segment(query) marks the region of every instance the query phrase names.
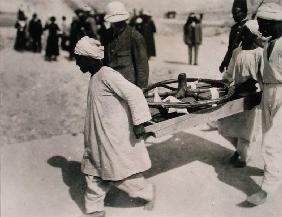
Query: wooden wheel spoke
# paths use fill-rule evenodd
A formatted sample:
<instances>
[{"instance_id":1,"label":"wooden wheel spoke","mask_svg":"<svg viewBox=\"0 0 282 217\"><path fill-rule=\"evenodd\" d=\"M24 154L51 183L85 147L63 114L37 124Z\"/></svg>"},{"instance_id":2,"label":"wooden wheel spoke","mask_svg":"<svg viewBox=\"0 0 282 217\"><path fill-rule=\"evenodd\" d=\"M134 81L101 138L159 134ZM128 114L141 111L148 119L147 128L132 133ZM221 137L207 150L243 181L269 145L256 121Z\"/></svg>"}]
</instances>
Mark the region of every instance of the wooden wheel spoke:
<instances>
[{"instance_id":1,"label":"wooden wheel spoke","mask_svg":"<svg viewBox=\"0 0 282 217\"><path fill-rule=\"evenodd\" d=\"M163 84L159 84L158 87L162 87L173 91L177 90L177 88L169 86L170 85Z\"/></svg>"}]
</instances>

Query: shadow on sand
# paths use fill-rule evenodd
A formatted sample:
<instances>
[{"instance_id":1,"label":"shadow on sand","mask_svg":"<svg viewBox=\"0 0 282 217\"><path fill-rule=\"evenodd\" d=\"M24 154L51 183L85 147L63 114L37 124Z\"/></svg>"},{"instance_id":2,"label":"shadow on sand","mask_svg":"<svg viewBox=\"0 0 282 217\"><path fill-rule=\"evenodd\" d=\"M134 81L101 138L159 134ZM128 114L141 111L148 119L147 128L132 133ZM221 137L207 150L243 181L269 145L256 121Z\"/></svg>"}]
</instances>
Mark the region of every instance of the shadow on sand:
<instances>
[{"instance_id":1,"label":"shadow on sand","mask_svg":"<svg viewBox=\"0 0 282 217\"><path fill-rule=\"evenodd\" d=\"M260 169L252 167L240 168L232 168L228 163L228 158L232 155L232 151L217 144L192 134L181 132L174 135L169 139L160 143L152 144L148 149L152 162L152 168L143 175L148 178L167 171L177 168L195 161L199 161L212 166L217 174L219 180L229 185L234 187L248 195L249 195L257 191L259 187L250 176L259 176L263 175L263 171ZM48 164L54 167L61 168L62 172L63 180L68 187L69 185L69 192L71 197L83 211L84 201L83 194L85 190L86 184L83 174L80 171L80 162L70 161L61 156L54 156L48 160ZM113 188L107 195L105 202L106 206L119 207L134 207L143 205L143 201L130 198L127 194L115 188Z\"/></svg>"},{"instance_id":2,"label":"shadow on sand","mask_svg":"<svg viewBox=\"0 0 282 217\"><path fill-rule=\"evenodd\" d=\"M166 63L178 65L189 65L188 62L174 61L168 60L163 61Z\"/></svg>"}]
</instances>

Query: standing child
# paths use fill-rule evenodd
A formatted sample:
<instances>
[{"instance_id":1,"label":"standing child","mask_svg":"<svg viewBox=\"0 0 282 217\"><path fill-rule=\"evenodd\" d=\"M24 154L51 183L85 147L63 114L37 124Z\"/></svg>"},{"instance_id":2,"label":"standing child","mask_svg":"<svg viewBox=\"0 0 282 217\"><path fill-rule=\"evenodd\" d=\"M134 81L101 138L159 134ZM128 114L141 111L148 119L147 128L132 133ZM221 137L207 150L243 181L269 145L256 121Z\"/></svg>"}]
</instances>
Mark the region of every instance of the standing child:
<instances>
[{"instance_id":1,"label":"standing child","mask_svg":"<svg viewBox=\"0 0 282 217\"><path fill-rule=\"evenodd\" d=\"M102 60L104 56L104 50L98 41L87 36L79 40L75 48L75 53L76 63L80 68L83 73L89 72L91 75L88 92L87 101L87 108L85 120L84 137L85 151L82 163L82 172L86 175L87 187L85 195L85 206L88 216L97 217L101 217L105 216L104 207L104 198L112 186L114 186L128 193L131 197L144 199L147 203L145 208L152 209L154 196L154 187L144 179L142 173L151 167L151 162L142 137L144 133L144 128L143 123L151 119L151 115L145 98L141 89L136 86L123 77L120 73L102 64Z\"/></svg>"},{"instance_id":2,"label":"standing child","mask_svg":"<svg viewBox=\"0 0 282 217\"><path fill-rule=\"evenodd\" d=\"M247 21L242 31L242 44L238 48L234 50L228 69L223 76L223 79L228 80L231 84L235 86L235 90L240 93L241 92L245 93L257 91L256 84L263 69L263 49L258 46L258 38L260 34L258 30L258 24L256 20L251 20ZM260 113L258 107L256 107L251 110L245 111L220 120L219 123L219 132L233 144L236 148L236 151L229 161L236 167L245 167L250 143L251 143L260 139L261 132L259 130Z\"/></svg>"}]
</instances>

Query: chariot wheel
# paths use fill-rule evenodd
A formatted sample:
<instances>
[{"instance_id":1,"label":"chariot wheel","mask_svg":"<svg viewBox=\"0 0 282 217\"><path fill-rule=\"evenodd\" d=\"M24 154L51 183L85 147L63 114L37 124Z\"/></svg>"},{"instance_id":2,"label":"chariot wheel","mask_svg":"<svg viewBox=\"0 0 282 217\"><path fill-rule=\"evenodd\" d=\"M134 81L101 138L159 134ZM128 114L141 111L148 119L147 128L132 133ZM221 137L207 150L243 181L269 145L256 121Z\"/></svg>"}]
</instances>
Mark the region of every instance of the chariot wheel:
<instances>
[{"instance_id":1,"label":"chariot wheel","mask_svg":"<svg viewBox=\"0 0 282 217\"><path fill-rule=\"evenodd\" d=\"M206 108L219 105L224 103L230 100L234 93L234 88L230 86L226 83L221 80L206 79L196 78L186 78L186 73L182 73L178 75L178 79L167 80L155 83L149 86L143 90L145 96L148 102L149 107L153 108L164 109L174 108L179 109L187 109L188 112ZM170 100L172 98L175 100Z\"/></svg>"}]
</instances>

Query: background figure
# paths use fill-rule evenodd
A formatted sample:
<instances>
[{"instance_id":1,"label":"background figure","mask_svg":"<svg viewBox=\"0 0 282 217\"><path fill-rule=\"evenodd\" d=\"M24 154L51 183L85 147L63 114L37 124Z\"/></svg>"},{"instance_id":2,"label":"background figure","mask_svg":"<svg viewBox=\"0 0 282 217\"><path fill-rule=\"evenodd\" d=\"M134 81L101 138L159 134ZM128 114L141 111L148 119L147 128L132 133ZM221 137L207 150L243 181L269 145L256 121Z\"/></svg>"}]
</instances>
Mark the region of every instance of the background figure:
<instances>
[{"instance_id":1,"label":"background figure","mask_svg":"<svg viewBox=\"0 0 282 217\"><path fill-rule=\"evenodd\" d=\"M119 72L128 80L139 87L144 88L148 86L149 68L146 48L146 44L142 35L133 28L125 21L129 18L129 14L122 3L118 2L112 2L108 4L106 10L105 21L111 23L111 28L107 30L106 36L104 41L105 51L105 57L104 61L105 65L111 67Z\"/></svg>"},{"instance_id":2,"label":"background figure","mask_svg":"<svg viewBox=\"0 0 282 217\"><path fill-rule=\"evenodd\" d=\"M227 68L231 59L233 50L237 48L240 44L242 40L241 32L247 20L247 7L246 0L244 1L237 1L235 0L233 5L232 12L233 18L236 23L231 27L231 32L230 30L228 49L222 62L219 68L220 72L224 72ZM245 4L242 3L245 2Z\"/></svg>"},{"instance_id":3,"label":"background figure","mask_svg":"<svg viewBox=\"0 0 282 217\"><path fill-rule=\"evenodd\" d=\"M190 13L184 26L184 41L186 45L188 45L189 64L192 64L193 54L194 52L194 65L198 65L198 58L199 46L202 42L202 28L200 20L198 20L195 14L194 12Z\"/></svg>"},{"instance_id":4,"label":"background figure","mask_svg":"<svg viewBox=\"0 0 282 217\"><path fill-rule=\"evenodd\" d=\"M78 19L75 15L72 19L71 25L70 28L69 46L69 58L72 59L74 58L74 49L76 44L79 39L78 38Z\"/></svg>"},{"instance_id":5,"label":"background figure","mask_svg":"<svg viewBox=\"0 0 282 217\"><path fill-rule=\"evenodd\" d=\"M152 19L150 12L146 11L143 12L141 27L141 32L140 32L143 36L145 40L146 44L148 58L153 57L151 56L156 56L156 52L154 35L156 32L156 28L155 24Z\"/></svg>"},{"instance_id":6,"label":"background figure","mask_svg":"<svg viewBox=\"0 0 282 217\"><path fill-rule=\"evenodd\" d=\"M49 32L47 40L46 52L45 57L47 61L55 60L56 62L57 57L59 54L59 40L58 31L60 31L60 29L56 23L55 24L56 19L54 16L50 18L50 22L46 24L44 30L48 30Z\"/></svg>"},{"instance_id":7,"label":"background figure","mask_svg":"<svg viewBox=\"0 0 282 217\"><path fill-rule=\"evenodd\" d=\"M27 23L26 18L24 14L22 14L17 17L19 17L15 25L15 27L17 30L15 43L14 45L14 49L18 51L22 51L25 50L26 46L26 42L27 38L26 33Z\"/></svg>"},{"instance_id":8,"label":"background figure","mask_svg":"<svg viewBox=\"0 0 282 217\"><path fill-rule=\"evenodd\" d=\"M98 32L96 33L98 33L101 44L105 44L106 42L106 41L107 29L109 28L109 24L108 27L104 19L104 16L102 16L101 18L100 16L99 24L100 22Z\"/></svg>"},{"instance_id":9,"label":"background figure","mask_svg":"<svg viewBox=\"0 0 282 217\"><path fill-rule=\"evenodd\" d=\"M61 29L62 32L61 37L61 49L64 50L68 50L68 43L67 45L69 36L68 26L66 21L66 17L64 16L62 16L62 20Z\"/></svg>"},{"instance_id":10,"label":"background figure","mask_svg":"<svg viewBox=\"0 0 282 217\"><path fill-rule=\"evenodd\" d=\"M33 16L29 24L28 28L31 41L31 48L33 52L41 52L42 46L41 41L41 37L43 32L43 28L41 22L41 20L37 18L37 14L33 14Z\"/></svg>"},{"instance_id":11,"label":"background figure","mask_svg":"<svg viewBox=\"0 0 282 217\"><path fill-rule=\"evenodd\" d=\"M90 10L89 10L85 12L86 16L85 25L86 23L85 27L86 31L86 35L92 38L98 39L98 33L97 24L95 18L95 13L92 9Z\"/></svg>"}]
</instances>

